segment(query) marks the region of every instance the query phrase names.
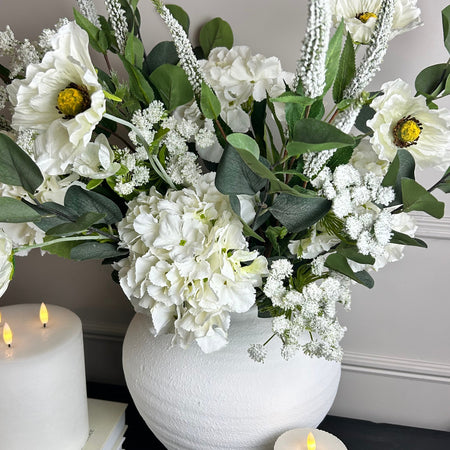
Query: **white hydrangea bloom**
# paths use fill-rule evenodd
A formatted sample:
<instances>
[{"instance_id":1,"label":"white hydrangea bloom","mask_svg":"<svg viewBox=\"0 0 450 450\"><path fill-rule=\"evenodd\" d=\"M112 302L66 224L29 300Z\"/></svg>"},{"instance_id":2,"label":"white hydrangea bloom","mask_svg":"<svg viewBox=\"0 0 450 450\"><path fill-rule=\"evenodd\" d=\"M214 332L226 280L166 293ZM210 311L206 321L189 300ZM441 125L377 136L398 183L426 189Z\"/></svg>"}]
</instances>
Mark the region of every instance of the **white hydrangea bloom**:
<instances>
[{"instance_id":1,"label":"white hydrangea bloom","mask_svg":"<svg viewBox=\"0 0 450 450\"><path fill-rule=\"evenodd\" d=\"M293 75L282 70L280 60L275 57L266 58L260 54L252 55L249 46L236 46L230 49L220 47L212 49L207 59L199 62L205 77L213 89L220 101L222 107L221 116L234 132L246 132L250 126L250 120L248 115L245 111L245 104L250 100L261 101L266 98L267 93L271 97L276 97L285 92L285 83L291 85L293 81ZM276 105L279 110L280 116L284 108Z\"/></svg>"},{"instance_id":2,"label":"white hydrangea bloom","mask_svg":"<svg viewBox=\"0 0 450 450\"><path fill-rule=\"evenodd\" d=\"M360 143L354 150L351 158L349 162L362 175L369 173L375 174L376 176L381 177L386 174L389 167L389 162L379 158L377 154L373 149L368 140L364 139Z\"/></svg>"},{"instance_id":3,"label":"white hydrangea bloom","mask_svg":"<svg viewBox=\"0 0 450 450\"><path fill-rule=\"evenodd\" d=\"M12 277L14 270L13 260L12 253L13 247L12 242L5 233L0 230L0 297L3 295L7 288Z\"/></svg>"},{"instance_id":4,"label":"white hydrangea bloom","mask_svg":"<svg viewBox=\"0 0 450 450\"><path fill-rule=\"evenodd\" d=\"M101 119L105 109L105 100L102 88L97 79L96 72L88 53L89 40L86 32L72 21L59 29L52 42L53 50L45 54L41 63L28 65L25 79L16 79L7 87L11 102L14 107L12 125L15 129L28 128L39 133L35 142L36 162L42 170L50 175L60 175L68 172L76 156L83 151L90 140L94 128Z\"/></svg>"},{"instance_id":5,"label":"white hydrangea bloom","mask_svg":"<svg viewBox=\"0 0 450 450\"><path fill-rule=\"evenodd\" d=\"M445 170L450 163L450 111L444 108L430 110L426 105L425 97L415 97L411 87L401 79L385 83L381 88L383 94L373 100L372 105L376 112L373 118L366 123L375 132L369 141L379 158L390 162L395 158L398 148L404 148L410 152L419 168L436 167Z\"/></svg>"},{"instance_id":6,"label":"white hydrangea bloom","mask_svg":"<svg viewBox=\"0 0 450 450\"><path fill-rule=\"evenodd\" d=\"M343 18L347 31L351 34L353 41L364 44L368 43L374 29L382 2L382 0L337 0L332 2L331 1L332 13L337 26ZM392 28L390 38L416 27L421 24L420 14L420 10L416 5L418 0L396 0L395 5Z\"/></svg>"},{"instance_id":7,"label":"white hydrangea bloom","mask_svg":"<svg viewBox=\"0 0 450 450\"><path fill-rule=\"evenodd\" d=\"M205 353L221 349L227 342L227 331L229 327L229 312L246 312L255 303L255 287L262 285L261 276L267 273L267 263L264 257L248 250L248 245L242 233L242 225L238 217L232 212L228 197L217 191L214 185L214 174L210 173L201 177L194 187L178 191L170 190L163 197L152 188L149 196L143 193L130 202L128 215L117 225L123 246L130 250L130 256L116 263L122 288L138 311L145 311L152 316L154 333L174 332L173 342L185 347L195 340Z\"/></svg>"}]
</instances>

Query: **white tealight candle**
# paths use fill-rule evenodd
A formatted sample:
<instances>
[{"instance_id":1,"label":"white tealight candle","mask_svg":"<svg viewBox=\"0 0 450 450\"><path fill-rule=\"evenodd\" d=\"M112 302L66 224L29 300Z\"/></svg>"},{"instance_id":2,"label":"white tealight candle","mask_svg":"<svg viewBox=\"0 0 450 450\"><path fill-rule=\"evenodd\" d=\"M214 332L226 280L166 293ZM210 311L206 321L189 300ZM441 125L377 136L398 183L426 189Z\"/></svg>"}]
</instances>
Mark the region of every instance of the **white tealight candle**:
<instances>
[{"instance_id":1,"label":"white tealight candle","mask_svg":"<svg viewBox=\"0 0 450 450\"><path fill-rule=\"evenodd\" d=\"M310 450L313 446L308 447L308 436L311 432L314 437L316 450L347 450L346 446L335 436L322 430L307 428L300 428L287 431L280 436L275 443L274 450Z\"/></svg>"},{"instance_id":2,"label":"white tealight candle","mask_svg":"<svg viewBox=\"0 0 450 450\"><path fill-rule=\"evenodd\" d=\"M0 448L11 450L80 450L84 445L88 437L89 429L81 320L72 312L56 305L48 305L49 325L44 329L39 317L40 304L25 304L2 307L3 321L8 323L14 334L11 347L0 341Z\"/></svg>"}]
</instances>

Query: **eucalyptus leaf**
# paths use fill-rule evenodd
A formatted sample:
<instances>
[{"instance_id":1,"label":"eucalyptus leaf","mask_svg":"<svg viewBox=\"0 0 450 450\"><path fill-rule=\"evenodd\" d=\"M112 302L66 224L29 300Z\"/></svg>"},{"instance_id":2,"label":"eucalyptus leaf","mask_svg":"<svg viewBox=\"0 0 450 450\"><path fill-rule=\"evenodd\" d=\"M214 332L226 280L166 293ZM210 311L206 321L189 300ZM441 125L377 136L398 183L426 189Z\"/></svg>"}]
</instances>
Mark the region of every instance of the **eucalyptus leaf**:
<instances>
[{"instance_id":1,"label":"eucalyptus leaf","mask_svg":"<svg viewBox=\"0 0 450 450\"><path fill-rule=\"evenodd\" d=\"M72 241L60 242L52 244L50 239L49 244L41 248L49 253L66 259L70 259L71 250L78 245L79 245L79 241Z\"/></svg>"},{"instance_id":2,"label":"eucalyptus leaf","mask_svg":"<svg viewBox=\"0 0 450 450\"><path fill-rule=\"evenodd\" d=\"M17 199L9 197L0 197L0 222L15 223L20 223L36 221L40 220L40 214L28 205Z\"/></svg>"},{"instance_id":3,"label":"eucalyptus leaf","mask_svg":"<svg viewBox=\"0 0 450 450\"><path fill-rule=\"evenodd\" d=\"M93 49L101 53L106 53L108 46L108 40L104 32L91 23L91 22L78 11L74 7L73 12L76 24L86 31L89 37L89 42Z\"/></svg>"},{"instance_id":4,"label":"eucalyptus leaf","mask_svg":"<svg viewBox=\"0 0 450 450\"><path fill-rule=\"evenodd\" d=\"M450 52L450 5L449 5L443 9L442 12L443 36L444 38L444 44L448 52Z\"/></svg>"},{"instance_id":5,"label":"eucalyptus leaf","mask_svg":"<svg viewBox=\"0 0 450 450\"><path fill-rule=\"evenodd\" d=\"M234 39L232 30L229 24L221 18L217 17L205 24L201 29L199 35L199 41L205 57L207 59L210 52L213 48L220 47L225 47L229 49L233 46Z\"/></svg>"},{"instance_id":6,"label":"eucalyptus leaf","mask_svg":"<svg viewBox=\"0 0 450 450\"><path fill-rule=\"evenodd\" d=\"M76 260L82 261L92 259L99 259L119 257L126 255L128 252L124 250L118 249L117 246L110 243L102 243L95 241L86 241L79 245L73 247L70 253L70 258Z\"/></svg>"},{"instance_id":7,"label":"eucalyptus leaf","mask_svg":"<svg viewBox=\"0 0 450 450\"><path fill-rule=\"evenodd\" d=\"M47 230L46 234L53 236L67 236L79 233L85 231L90 227L104 219L105 214L100 213L88 212L77 218L76 222L72 222L61 224Z\"/></svg>"},{"instance_id":8,"label":"eucalyptus leaf","mask_svg":"<svg viewBox=\"0 0 450 450\"><path fill-rule=\"evenodd\" d=\"M175 65L179 62L179 58L173 41L162 41L157 44L150 52L146 58L143 65L143 69L145 76L151 74L155 69L164 64L170 64Z\"/></svg>"},{"instance_id":9,"label":"eucalyptus leaf","mask_svg":"<svg viewBox=\"0 0 450 450\"><path fill-rule=\"evenodd\" d=\"M446 86L446 81L450 74L450 65L443 63L430 66L422 70L417 76L415 82L415 87L418 93L423 95L431 100L437 97L440 93L444 91Z\"/></svg>"},{"instance_id":10,"label":"eucalyptus leaf","mask_svg":"<svg viewBox=\"0 0 450 450\"><path fill-rule=\"evenodd\" d=\"M245 134L241 133L234 133L227 136L227 140L229 144L230 144L235 148L241 151L247 151L257 159L259 159L260 154L259 147L255 140L249 136Z\"/></svg>"},{"instance_id":11,"label":"eucalyptus leaf","mask_svg":"<svg viewBox=\"0 0 450 450\"><path fill-rule=\"evenodd\" d=\"M364 255L358 252L357 246L347 246L341 243L336 249L337 253L345 257L346 258L356 262L360 264L364 264L373 265L375 262L375 258L370 255Z\"/></svg>"},{"instance_id":12,"label":"eucalyptus leaf","mask_svg":"<svg viewBox=\"0 0 450 450\"><path fill-rule=\"evenodd\" d=\"M442 218L444 214L445 204L439 201L430 193L427 190L414 180L406 178L401 179L402 196L405 212L416 211L422 211L438 219Z\"/></svg>"},{"instance_id":13,"label":"eucalyptus leaf","mask_svg":"<svg viewBox=\"0 0 450 450\"><path fill-rule=\"evenodd\" d=\"M78 186L71 186L66 193L64 201L64 205L76 213L80 216L86 213L92 212L97 213L104 214L105 216L103 223L112 224L119 222L122 218L122 213L118 206L110 199L102 195L92 191L88 191Z\"/></svg>"},{"instance_id":14,"label":"eucalyptus leaf","mask_svg":"<svg viewBox=\"0 0 450 450\"><path fill-rule=\"evenodd\" d=\"M355 52L353 41L349 32L347 36L341 55L338 68L333 87L333 99L336 104L340 102L343 98L343 94L345 89L356 73Z\"/></svg>"},{"instance_id":15,"label":"eucalyptus leaf","mask_svg":"<svg viewBox=\"0 0 450 450\"><path fill-rule=\"evenodd\" d=\"M46 232L50 229L62 224L71 223L75 221L77 217L76 213L63 205L53 202L46 202L39 205L32 206L33 209L37 211L40 215L40 220L34 223L45 232Z\"/></svg>"},{"instance_id":16,"label":"eucalyptus leaf","mask_svg":"<svg viewBox=\"0 0 450 450\"><path fill-rule=\"evenodd\" d=\"M167 4L166 6L169 10L173 16L182 27L186 34L188 34L189 33L190 21L189 17L185 10L179 6L174 4Z\"/></svg>"},{"instance_id":17,"label":"eucalyptus leaf","mask_svg":"<svg viewBox=\"0 0 450 450\"><path fill-rule=\"evenodd\" d=\"M387 172L382 182L382 186L392 186L395 193L395 198L391 205L397 205L402 203L402 188L401 183L403 178L415 179L415 161L412 155L406 149L398 149L395 158L391 163Z\"/></svg>"},{"instance_id":18,"label":"eucalyptus leaf","mask_svg":"<svg viewBox=\"0 0 450 450\"><path fill-rule=\"evenodd\" d=\"M253 195L260 191L266 184L266 180L253 172L243 160L235 149L228 145L224 150L223 154L217 169L215 180L215 184L217 189L224 194L229 195L238 195L240 194Z\"/></svg>"},{"instance_id":19,"label":"eucalyptus leaf","mask_svg":"<svg viewBox=\"0 0 450 450\"><path fill-rule=\"evenodd\" d=\"M283 194L279 194L275 199L272 205L269 209L272 215L290 232L296 233L304 230L316 223L324 217L331 208L332 202L326 199L320 197L310 198L303 198L291 195Z\"/></svg>"},{"instance_id":20,"label":"eucalyptus leaf","mask_svg":"<svg viewBox=\"0 0 450 450\"><path fill-rule=\"evenodd\" d=\"M295 125L293 136L293 141L288 144L287 148L289 156L296 156L308 152L316 152L324 150L352 146L356 146L356 141L354 137L347 134L330 124L317 119L309 118L305 118L297 121Z\"/></svg>"},{"instance_id":21,"label":"eucalyptus leaf","mask_svg":"<svg viewBox=\"0 0 450 450\"><path fill-rule=\"evenodd\" d=\"M373 133L372 129L367 126L367 121L371 119L372 119L375 114L375 110L368 105L364 104L361 109L355 122L355 127L361 132L367 134L371 134Z\"/></svg>"},{"instance_id":22,"label":"eucalyptus leaf","mask_svg":"<svg viewBox=\"0 0 450 450\"><path fill-rule=\"evenodd\" d=\"M22 186L27 192L34 193L38 187L43 183L43 177L39 168L29 156L11 139L7 135L0 133L0 182L9 185L18 186Z\"/></svg>"},{"instance_id":23,"label":"eucalyptus leaf","mask_svg":"<svg viewBox=\"0 0 450 450\"><path fill-rule=\"evenodd\" d=\"M133 65L141 69L143 65L144 47L141 40L136 36L132 33L128 33L125 49L125 58Z\"/></svg>"},{"instance_id":24,"label":"eucalyptus leaf","mask_svg":"<svg viewBox=\"0 0 450 450\"><path fill-rule=\"evenodd\" d=\"M154 70L150 76L150 80L158 91L167 109L171 111L177 107L185 104L193 99L193 91L186 74L182 68L178 66L167 64L163 64Z\"/></svg>"},{"instance_id":25,"label":"eucalyptus leaf","mask_svg":"<svg viewBox=\"0 0 450 450\"><path fill-rule=\"evenodd\" d=\"M424 248L427 248L427 244L422 240L415 238L409 236L403 233L393 230L392 233L393 233L391 238L389 243L413 246Z\"/></svg>"},{"instance_id":26,"label":"eucalyptus leaf","mask_svg":"<svg viewBox=\"0 0 450 450\"><path fill-rule=\"evenodd\" d=\"M371 289L374 285L374 281L372 277L365 271L354 272L351 268L345 256L337 253L333 253L327 257L325 262L325 266L330 269L336 271L365 286Z\"/></svg>"},{"instance_id":27,"label":"eucalyptus leaf","mask_svg":"<svg viewBox=\"0 0 450 450\"><path fill-rule=\"evenodd\" d=\"M219 100L212 90L206 83L202 82L201 90L200 105L201 110L205 118L209 119L214 120L218 118L221 111L221 106Z\"/></svg>"}]
</instances>

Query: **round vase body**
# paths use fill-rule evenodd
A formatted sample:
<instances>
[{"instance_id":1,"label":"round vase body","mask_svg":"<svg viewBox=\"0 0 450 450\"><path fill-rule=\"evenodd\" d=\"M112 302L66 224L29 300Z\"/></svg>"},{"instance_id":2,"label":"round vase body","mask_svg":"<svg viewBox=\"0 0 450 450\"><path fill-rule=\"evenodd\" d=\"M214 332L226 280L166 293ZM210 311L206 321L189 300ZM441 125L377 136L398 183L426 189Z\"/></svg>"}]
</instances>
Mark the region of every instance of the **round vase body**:
<instances>
[{"instance_id":1,"label":"round vase body","mask_svg":"<svg viewBox=\"0 0 450 450\"><path fill-rule=\"evenodd\" d=\"M263 343L271 334L271 319L258 319L255 308L246 313L232 315L229 333L229 345L216 353L204 354L194 342L188 349L171 346L172 335L152 336L149 330L151 318L142 314L136 314L127 331L123 349L123 365L127 385L138 410L152 431L168 450L242 450L246 449L271 450L277 437L287 430L292 428L315 427L321 422L331 407L337 392L341 370L340 364L306 356L300 350L292 359L285 361L280 355L280 341L274 338L268 345L268 354L264 363L256 363L248 357L247 349L251 343Z\"/></svg>"}]
</instances>

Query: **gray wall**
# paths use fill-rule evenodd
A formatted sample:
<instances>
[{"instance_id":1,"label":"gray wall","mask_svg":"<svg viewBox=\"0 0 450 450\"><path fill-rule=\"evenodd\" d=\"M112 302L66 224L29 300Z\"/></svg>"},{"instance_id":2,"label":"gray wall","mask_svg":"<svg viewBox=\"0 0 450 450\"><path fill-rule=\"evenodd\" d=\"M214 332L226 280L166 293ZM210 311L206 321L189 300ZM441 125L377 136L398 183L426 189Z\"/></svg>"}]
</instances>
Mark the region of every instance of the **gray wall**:
<instances>
[{"instance_id":1,"label":"gray wall","mask_svg":"<svg viewBox=\"0 0 450 450\"><path fill-rule=\"evenodd\" d=\"M376 276L375 289L355 288L352 312L342 312L340 320L350 328L344 340L345 355L341 385L332 412L337 415L440 429L450 431L450 312L449 291L450 211L447 199L447 215L441 222L419 216L420 236L428 242L430 249L408 249L403 260L388 266ZM133 312L126 298L110 279L110 269L95 262L79 263L63 260L34 251L28 258L17 258L16 276L0 304L44 301L67 306L83 319L88 379L112 383L123 383L120 359L121 341ZM199 0L181 0L177 2L190 14L194 39L200 23L219 15L232 25L236 44L245 44L266 56L278 55L286 70L294 70L303 34L307 0L282 0L275 2L256 0L203 1ZM395 38L381 72L372 86L376 89L382 82L400 77L412 84L417 73L425 66L446 61L448 55L442 43L440 11L449 3L445 0L418 0L425 26ZM72 0L40 0L38 9L30 0L7 1L2 0L3 12L0 18L0 30L10 23L18 38L35 37L43 27L51 27L59 16L71 17ZM152 11L150 1L141 1L144 39L149 50L159 40L168 38L163 26ZM429 186L436 176L432 171L419 176ZM102 2L97 0L100 12Z\"/></svg>"}]
</instances>

